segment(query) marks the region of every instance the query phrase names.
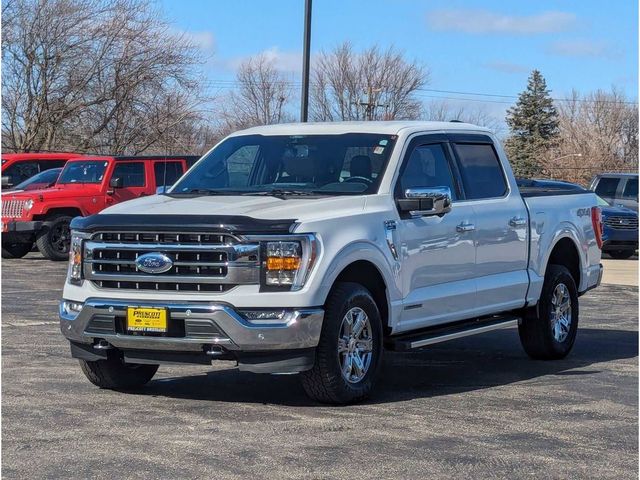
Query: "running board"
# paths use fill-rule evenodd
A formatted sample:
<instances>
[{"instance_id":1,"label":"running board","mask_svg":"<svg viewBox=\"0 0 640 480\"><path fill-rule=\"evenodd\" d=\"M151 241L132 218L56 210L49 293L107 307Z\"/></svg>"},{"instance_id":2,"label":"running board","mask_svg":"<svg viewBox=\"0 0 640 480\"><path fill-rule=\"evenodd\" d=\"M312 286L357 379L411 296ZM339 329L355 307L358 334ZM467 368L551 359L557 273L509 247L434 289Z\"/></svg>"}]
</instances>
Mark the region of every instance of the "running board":
<instances>
[{"instance_id":1,"label":"running board","mask_svg":"<svg viewBox=\"0 0 640 480\"><path fill-rule=\"evenodd\" d=\"M517 326L520 320L519 316L495 316L487 318L474 320L445 326L440 326L436 327L416 333L410 333L394 337L387 338L385 342L385 347L390 350L399 351L405 351L419 348L434 344L500 329L510 327Z\"/></svg>"}]
</instances>

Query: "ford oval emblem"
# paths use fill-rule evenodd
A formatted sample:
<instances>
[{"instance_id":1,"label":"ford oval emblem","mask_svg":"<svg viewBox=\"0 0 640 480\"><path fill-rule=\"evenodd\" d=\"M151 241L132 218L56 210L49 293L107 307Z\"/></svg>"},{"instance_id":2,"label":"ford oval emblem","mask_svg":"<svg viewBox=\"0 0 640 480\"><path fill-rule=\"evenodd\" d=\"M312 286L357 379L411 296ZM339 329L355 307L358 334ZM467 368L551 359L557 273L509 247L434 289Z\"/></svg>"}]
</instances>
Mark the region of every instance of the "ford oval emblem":
<instances>
[{"instance_id":1,"label":"ford oval emblem","mask_svg":"<svg viewBox=\"0 0 640 480\"><path fill-rule=\"evenodd\" d=\"M151 274L160 274L169 271L173 266L173 260L168 256L163 253L152 252L152 253L143 254L137 258L135 264L140 271Z\"/></svg>"}]
</instances>

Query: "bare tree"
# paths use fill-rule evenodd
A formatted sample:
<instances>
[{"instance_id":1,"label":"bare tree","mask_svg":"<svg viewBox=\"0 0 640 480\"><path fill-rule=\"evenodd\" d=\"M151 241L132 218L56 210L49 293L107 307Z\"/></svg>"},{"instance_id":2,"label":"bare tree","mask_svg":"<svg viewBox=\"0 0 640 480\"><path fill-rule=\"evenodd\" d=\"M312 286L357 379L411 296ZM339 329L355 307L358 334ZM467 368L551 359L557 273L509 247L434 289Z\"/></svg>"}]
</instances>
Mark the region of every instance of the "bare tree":
<instances>
[{"instance_id":1,"label":"bare tree","mask_svg":"<svg viewBox=\"0 0 640 480\"><path fill-rule=\"evenodd\" d=\"M429 75L427 69L416 62L411 62L405 59L402 53L393 47L383 50L376 46L371 47L360 53L356 53L350 43L346 42L327 52L322 52L313 62L310 102L312 119L320 121L400 119L415 119L421 116L421 102L414 96L417 90L428 83Z\"/></svg>"},{"instance_id":2,"label":"bare tree","mask_svg":"<svg viewBox=\"0 0 640 480\"><path fill-rule=\"evenodd\" d=\"M199 51L186 37L176 34L147 0L12 0L3 6L2 39L2 139L3 149L18 151L69 149L119 154L152 151L158 143L180 124L198 122L201 117L200 107L203 101L194 68L199 62Z\"/></svg>"},{"instance_id":3,"label":"bare tree","mask_svg":"<svg viewBox=\"0 0 640 480\"><path fill-rule=\"evenodd\" d=\"M610 92L599 90L584 96L573 90L567 101L560 102L558 106L560 135L557 148L547 153L542 163L547 174L553 177L585 184L597 173L605 171L638 171L638 106L627 98L620 90L613 88Z\"/></svg>"},{"instance_id":4,"label":"bare tree","mask_svg":"<svg viewBox=\"0 0 640 480\"><path fill-rule=\"evenodd\" d=\"M249 58L240 65L236 74L238 89L230 93L227 102L223 106L222 118L223 122L222 129L226 132L257 125L280 123L290 119L286 109L291 97L290 83L286 79L283 73L276 68L274 61L263 54Z\"/></svg>"},{"instance_id":5,"label":"bare tree","mask_svg":"<svg viewBox=\"0 0 640 480\"><path fill-rule=\"evenodd\" d=\"M425 104L424 109L423 117L428 120L437 121L449 121L456 120L485 127L500 135L504 130L504 126L500 119L494 116L482 106L470 106L464 103L452 103L445 100L435 100Z\"/></svg>"}]
</instances>

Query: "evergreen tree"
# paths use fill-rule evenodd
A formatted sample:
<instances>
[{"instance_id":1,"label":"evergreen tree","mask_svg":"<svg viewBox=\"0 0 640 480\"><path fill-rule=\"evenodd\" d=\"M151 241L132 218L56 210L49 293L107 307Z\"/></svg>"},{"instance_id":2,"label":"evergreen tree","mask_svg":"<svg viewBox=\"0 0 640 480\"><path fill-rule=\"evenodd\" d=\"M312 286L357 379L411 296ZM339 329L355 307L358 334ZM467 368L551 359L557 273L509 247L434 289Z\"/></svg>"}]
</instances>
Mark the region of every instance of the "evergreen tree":
<instances>
[{"instance_id":1,"label":"evergreen tree","mask_svg":"<svg viewBox=\"0 0 640 480\"><path fill-rule=\"evenodd\" d=\"M506 149L515 172L516 176L531 177L541 173L540 158L548 149L554 146L559 135L559 123L558 114L543 76L538 70L533 70L529 78L526 90L521 93L516 104L507 111L506 122L510 129L511 135L506 144Z\"/></svg>"}]
</instances>

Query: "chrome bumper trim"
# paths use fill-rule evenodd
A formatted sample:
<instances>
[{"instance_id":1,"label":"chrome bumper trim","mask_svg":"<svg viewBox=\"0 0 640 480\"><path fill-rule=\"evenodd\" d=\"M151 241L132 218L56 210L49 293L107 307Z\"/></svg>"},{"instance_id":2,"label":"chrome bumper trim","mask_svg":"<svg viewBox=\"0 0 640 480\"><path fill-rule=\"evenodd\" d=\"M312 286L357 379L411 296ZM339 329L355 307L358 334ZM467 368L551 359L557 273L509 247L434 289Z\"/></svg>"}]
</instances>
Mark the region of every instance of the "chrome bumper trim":
<instances>
[{"instance_id":1,"label":"chrome bumper trim","mask_svg":"<svg viewBox=\"0 0 640 480\"><path fill-rule=\"evenodd\" d=\"M88 299L77 314L69 312L65 307L65 299L60 304L60 327L63 334L69 340L82 343L93 343L96 338L104 339L116 348L129 349L180 351L201 351L204 345L220 345L231 351L259 351L310 348L318 345L325 310L317 308L283 309L287 312L281 320L272 320L250 321L241 316L231 305L220 303L175 303L134 300L127 301L100 299ZM115 319L126 315L126 309L130 306L168 308L170 318L192 322L212 323L221 331L221 335L208 337L196 336L170 337L134 336L115 332L111 333L87 332L87 327L95 317Z\"/></svg>"}]
</instances>

